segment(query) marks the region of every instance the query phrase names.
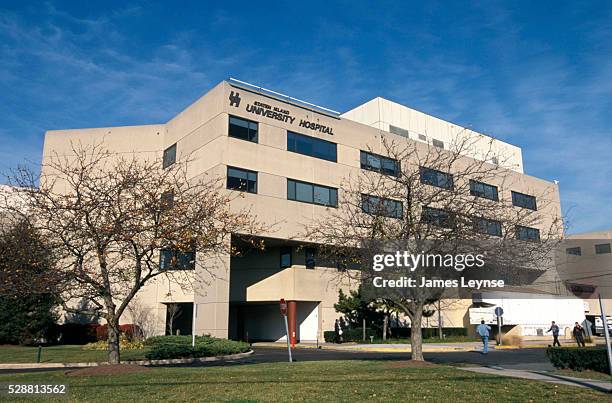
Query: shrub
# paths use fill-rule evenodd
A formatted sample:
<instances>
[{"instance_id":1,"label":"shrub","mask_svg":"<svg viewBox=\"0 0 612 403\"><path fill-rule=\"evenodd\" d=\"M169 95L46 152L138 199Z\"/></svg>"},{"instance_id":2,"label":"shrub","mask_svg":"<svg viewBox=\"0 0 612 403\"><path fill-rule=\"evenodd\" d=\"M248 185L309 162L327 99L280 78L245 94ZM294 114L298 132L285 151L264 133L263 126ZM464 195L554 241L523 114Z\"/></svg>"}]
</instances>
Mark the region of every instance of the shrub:
<instances>
[{"instance_id":1,"label":"shrub","mask_svg":"<svg viewBox=\"0 0 612 403\"><path fill-rule=\"evenodd\" d=\"M602 348L568 348L548 347L546 354L554 366L561 369L568 368L574 370L581 371L586 369L605 373L609 373L609 370L606 350Z\"/></svg>"},{"instance_id":2,"label":"shrub","mask_svg":"<svg viewBox=\"0 0 612 403\"><path fill-rule=\"evenodd\" d=\"M133 341L129 340L126 336L122 335L120 338L120 350L143 349L144 347L144 343L140 341ZM95 342L84 345L82 349L91 350L108 350L108 342L105 340L100 340Z\"/></svg>"},{"instance_id":3,"label":"shrub","mask_svg":"<svg viewBox=\"0 0 612 403\"><path fill-rule=\"evenodd\" d=\"M359 327L360 328L343 329L342 338L343 342L363 342L363 328ZM326 342L339 342L335 338L335 331L324 331L324 338ZM367 327L366 332L366 341L369 341L371 336L377 337L377 333L376 330Z\"/></svg>"},{"instance_id":4,"label":"shrub","mask_svg":"<svg viewBox=\"0 0 612 403\"><path fill-rule=\"evenodd\" d=\"M95 324L67 323L59 326L60 340L61 344L84 344L97 341L96 333L96 329L101 325Z\"/></svg>"},{"instance_id":5,"label":"shrub","mask_svg":"<svg viewBox=\"0 0 612 403\"><path fill-rule=\"evenodd\" d=\"M126 336L128 340L134 340L134 336L138 333L138 326L133 324L124 324L119 326L120 334ZM98 341L107 340L108 338L108 324L100 325L96 328L96 337Z\"/></svg>"},{"instance_id":6,"label":"shrub","mask_svg":"<svg viewBox=\"0 0 612 403\"><path fill-rule=\"evenodd\" d=\"M407 327L402 327L400 328L391 328L392 337L397 338L411 338L411 328ZM467 328L454 328L446 327L442 329L442 333L446 336L467 336ZM422 331L423 339L434 338L438 337L438 328L423 328Z\"/></svg>"},{"instance_id":7,"label":"shrub","mask_svg":"<svg viewBox=\"0 0 612 403\"><path fill-rule=\"evenodd\" d=\"M195 347L192 347L192 336L158 336L152 337L146 340L145 344L152 347L146 354L146 358L154 360L155 359L194 358L233 354L249 351L250 347L247 343L215 338L208 336L197 336L196 339Z\"/></svg>"},{"instance_id":8,"label":"shrub","mask_svg":"<svg viewBox=\"0 0 612 403\"><path fill-rule=\"evenodd\" d=\"M57 341L56 322L58 316L54 312L54 308L57 304L57 298L50 294L28 294L16 296L6 296L0 295L0 344L10 344L33 345L41 343L48 344L52 344Z\"/></svg>"}]
</instances>

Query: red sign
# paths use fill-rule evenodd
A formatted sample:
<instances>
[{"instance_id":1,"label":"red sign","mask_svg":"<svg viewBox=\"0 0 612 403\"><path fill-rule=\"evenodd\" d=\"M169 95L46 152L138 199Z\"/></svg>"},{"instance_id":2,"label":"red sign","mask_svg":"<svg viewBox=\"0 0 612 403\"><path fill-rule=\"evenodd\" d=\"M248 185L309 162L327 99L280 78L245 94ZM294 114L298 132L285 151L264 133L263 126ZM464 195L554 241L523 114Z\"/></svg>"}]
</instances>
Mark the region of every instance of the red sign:
<instances>
[{"instance_id":1,"label":"red sign","mask_svg":"<svg viewBox=\"0 0 612 403\"><path fill-rule=\"evenodd\" d=\"M285 300L284 299L280 299L280 312L282 316L286 316L287 314L287 304Z\"/></svg>"}]
</instances>

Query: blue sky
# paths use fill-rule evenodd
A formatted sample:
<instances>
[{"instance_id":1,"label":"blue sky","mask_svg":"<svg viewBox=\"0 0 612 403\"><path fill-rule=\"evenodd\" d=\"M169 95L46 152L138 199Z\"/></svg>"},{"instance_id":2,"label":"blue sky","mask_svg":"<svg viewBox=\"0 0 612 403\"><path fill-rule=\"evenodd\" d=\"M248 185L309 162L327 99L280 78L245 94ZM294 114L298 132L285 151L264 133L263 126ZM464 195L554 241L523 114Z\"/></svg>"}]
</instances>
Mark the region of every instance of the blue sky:
<instances>
[{"instance_id":1,"label":"blue sky","mask_svg":"<svg viewBox=\"0 0 612 403\"><path fill-rule=\"evenodd\" d=\"M215 84L230 75L343 112L378 95L522 146L526 173L546 179L560 181L562 204L572 233L612 228L612 52L612 2L511 1L503 2L334 2L309 3L260 1L211 3L178 1L154 4L147 2L29 2L4 0L0 6L0 169L4 171L26 160L40 161L44 131L49 129L156 123L165 122Z\"/></svg>"}]
</instances>

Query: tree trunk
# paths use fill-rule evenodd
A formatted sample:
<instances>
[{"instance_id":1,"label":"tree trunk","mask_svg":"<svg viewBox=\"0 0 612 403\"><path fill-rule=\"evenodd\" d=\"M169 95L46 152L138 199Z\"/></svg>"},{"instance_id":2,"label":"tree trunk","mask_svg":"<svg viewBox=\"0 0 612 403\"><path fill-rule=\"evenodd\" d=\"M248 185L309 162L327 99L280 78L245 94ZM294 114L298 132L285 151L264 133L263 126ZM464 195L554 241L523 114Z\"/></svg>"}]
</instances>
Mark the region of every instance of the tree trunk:
<instances>
[{"instance_id":1,"label":"tree trunk","mask_svg":"<svg viewBox=\"0 0 612 403\"><path fill-rule=\"evenodd\" d=\"M418 304L411 318L411 356L412 360L424 361L422 346L423 342L422 337L422 320L423 308L422 304Z\"/></svg>"},{"instance_id":2,"label":"tree trunk","mask_svg":"<svg viewBox=\"0 0 612 403\"><path fill-rule=\"evenodd\" d=\"M108 325L108 360L110 364L120 364L120 350L119 341L120 335L118 321L113 323L109 322Z\"/></svg>"},{"instance_id":3,"label":"tree trunk","mask_svg":"<svg viewBox=\"0 0 612 403\"><path fill-rule=\"evenodd\" d=\"M382 340L385 341L386 341L388 328L388 314L385 314L383 322L383 331Z\"/></svg>"}]
</instances>

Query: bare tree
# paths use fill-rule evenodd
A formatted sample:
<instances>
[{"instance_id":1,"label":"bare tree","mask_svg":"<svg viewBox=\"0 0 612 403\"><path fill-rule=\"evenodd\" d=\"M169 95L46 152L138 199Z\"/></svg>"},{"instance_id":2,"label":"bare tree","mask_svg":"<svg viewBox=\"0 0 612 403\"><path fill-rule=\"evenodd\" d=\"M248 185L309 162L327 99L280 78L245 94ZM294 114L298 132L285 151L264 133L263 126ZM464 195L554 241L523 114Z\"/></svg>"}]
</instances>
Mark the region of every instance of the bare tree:
<instances>
[{"instance_id":1,"label":"bare tree","mask_svg":"<svg viewBox=\"0 0 612 403\"><path fill-rule=\"evenodd\" d=\"M167 324L167 328L170 335L174 335L174 325L176 320L182 315L183 311L179 303L167 303L167 318L166 316Z\"/></svg>"},{"instance_id":2,"label":"bare tree","mask_svg":"<svg viewBox=\"0 0 612 403\"><path fill-rule=\"evenodd\" d=\"M358 173L345 178L340 188L341 202L338 209L329 209L329 214L307 226L305 236L322 245L320 253L345 264L350 269L339 271L339 275L351 277L371 285L373 279L381 274L372 268L372 256L394 242L413 253L455 254L463 252L485 254L489 263L497 268L512 269L531 267L544 262L556 245L562 233L562 220L555 205L557 201L553 187L543 187L531 190L538 203L537 211L526 208L515 207L509 197L498 197L497 191L510 195L508 189L515 184L516 177L503 156L496 155L497 164L490 163L493 155L493 143L483 144L483 138L461 132L448 151L413 141L398 142L382 135L380 149L370 152L390 158L383 160L375 156L372 164ZM451 290L440 287L388 289L372 297L384 298L409 317L411 324L412 360L423 360L421 328L424 308L438 300ZM517 241L517 232L528 228L539 228L539 234L533 242ZM492 195L475 183L494 184L498 189ZM426 273L426 267L419 266L416 273Z\"/></svg>"},{"instance_id":3,"label":"bare tree","mask_svg":"<svg viewBox=\"0 0 612 403\"><path fill-rule=\"evenodd\" d=\"M119 340L119 321L129 304L144 285L162 276L184 288L215 275L208 264L218 255L231 253L230 234L248 235L261 231L262 227L248 210L230 209L231 195L223 188L221 179L205 175L190 179L187 168L190 161L179 161L164 169L159 159L149 159L136 155L111 153L100 145L86 146L72 144L71 151L64 155L54 154L45 159L40 176L27 169L19 169L11 175L10 182L17 187L29 214L31 225L42 233L58 256L57 270L63 282L61 286L64 310L102 317L108 324L109 363L120 363ZM71 302L86 299L91 303L91 309L82 312Z\"/></svg>"},{"instance_id":4,"label":"bare tree","mask_svg":"<svg viewBox=\"0 0 612 403\"><path fill-rule=\"evenodd\" d=\"M131 318L132 322L136 327L135 329L136 337L141 340L145 340L155 334L156 326L156 319L150 308L146 307L138 297L137 295L129 304L127 308Z\"/></svg>"}]
</instances>

